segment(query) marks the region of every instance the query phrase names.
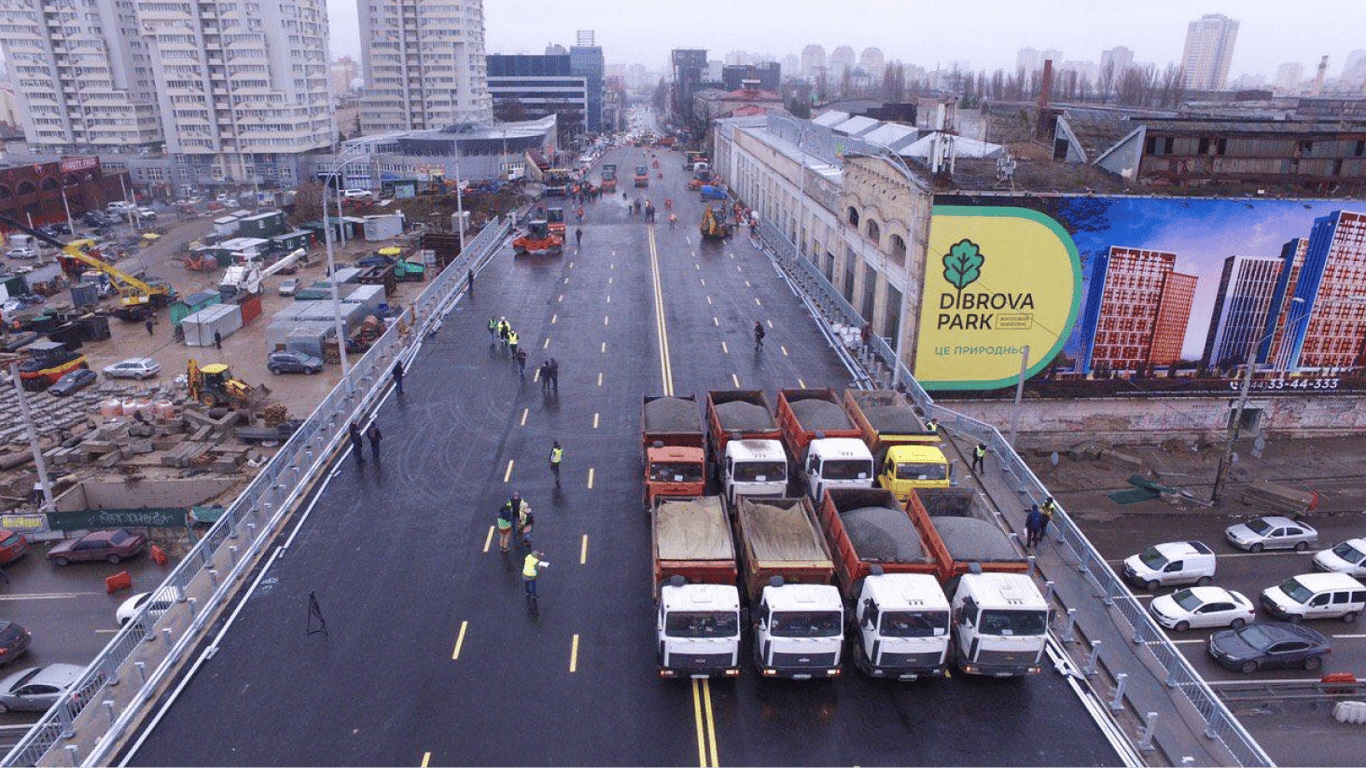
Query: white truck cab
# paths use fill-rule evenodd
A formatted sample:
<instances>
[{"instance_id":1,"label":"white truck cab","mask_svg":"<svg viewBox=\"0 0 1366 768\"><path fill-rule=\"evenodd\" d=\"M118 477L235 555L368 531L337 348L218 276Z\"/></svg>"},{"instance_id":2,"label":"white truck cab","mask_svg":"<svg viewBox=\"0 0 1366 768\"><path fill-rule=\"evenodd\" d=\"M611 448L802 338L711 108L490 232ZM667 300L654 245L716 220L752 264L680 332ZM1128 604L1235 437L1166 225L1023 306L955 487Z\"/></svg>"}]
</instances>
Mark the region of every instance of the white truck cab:
<instances>
[{"instance_id":1,"label":"white truck cab","mask_svg":"<svg viewBox=\"0 0 1366 768\"><path fill-rule=\"evenodd\" d=\"M739 674L741 633L739 592L734 585L688 583L680 576L661 586L656 629L660 677L686 677L735 676Z\"/></svg>"},{"instance_id":2,"label":"white truck cab","mask_svg":"<svg viewBox=\"0 0 1366 768\"><path fill-rule=\"evenodd\" d=\"M797 680L839 676L841 672L841 655L843 644L844 610L842 598L837 588L830 585L808 584L784 584L775 577L778 583L763 587L755 621L754 652L756 665L764 677L785 677Z\"/></svg>"},{"instance_id":3,"label":"white truck cab","mask_svg":"<svg viewBox=\"0 0 1366 768\"><path fill-rule=\"evenodd\" d=\"M908 680L944 674L950 645L949 619L951 606L936 577L928 574L880 574L876 570L863 581L854 609L855 624L857 628L855 662L861 670L872 676Z\"/></svg>"},{"instance_id":4,"label":"white truck cab","mask_svg":"<svg viewBox=\"0 0 1366 768\"><path fill-rule=\"evenodd\" d=\"M1018 573L970 573L961 576L953 596L953 633L957 665L964 673L1001 677L1035 674L1041 671L1041 660L1047 638L1049 608L1030 576Z\"/></svg>"},{"instance_id":5,"label":"white truck cab","mask_svg":"<svg viewBox=\"0 0 1366 768\"><path fill-rule=\"evenodd\" d=\"M855 438L821 438L810 441L805 457L799 468L809 495L817 505L821 502L826 488L872 488L874 483L873 460L871 452L863 441Z\"/></svg>"},{"instance_id":6,"label":"white truck cab","mask_svg":"<svg viewBox=\"0 0 1366 768\"><path fill-rule=\"evenodd\" d=\"M725 453L720 469L720 480L727 502L733 506L740 496L783 497L786 492L788 471L786 454L781 441L766 439L733 439L726 443Z\"/></svg>"}]
</instances>

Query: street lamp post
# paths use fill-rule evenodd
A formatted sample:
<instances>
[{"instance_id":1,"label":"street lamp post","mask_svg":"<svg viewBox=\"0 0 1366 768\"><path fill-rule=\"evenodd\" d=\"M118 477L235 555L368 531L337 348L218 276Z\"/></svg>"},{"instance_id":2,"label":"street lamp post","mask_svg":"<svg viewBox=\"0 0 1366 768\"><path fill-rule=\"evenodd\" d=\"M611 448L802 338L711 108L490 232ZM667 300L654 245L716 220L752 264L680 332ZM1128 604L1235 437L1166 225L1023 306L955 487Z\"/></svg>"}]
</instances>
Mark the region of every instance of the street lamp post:
<instances>
[{"instance_id":1,"label":"street lamp post","mask_svg":"<svg viewBox=\"0 0 1366 768\"><path fill-rule=\"evenodd\" d=\"M1030 349L1028 345L1022 345L1021 369L1017 384L1014 405L1012 409L1009 445L1014 448L1017 433L1022 400L1023 388L1028 369Z\"/></svg>"},{"instance_id":2,"label":"street lamp post","mask_svg":"<svg viewBox=\"0 0 1366 768\"><path fill-rule=\"evenodd\" d=\"M1216 505L1220 504L1227 480L1227 474L1232 464L1234 444L1240 430L1244 412L1248 398L1255 364L1256 351L1260 344L1276 334L1274 327L1271 332L1251 343L1247 350L1244 375L1237 404L1228 428L1225 447L1218 466L1214 483L1211 493L1210 502ZM1298 297L1293 297L1291 303L1303 304L1305 299Z\"/></svg>"},{"instance_id":3,"label":"street lamp post","mask_svg":"<svg viewBox=\"0 0 1366 768\"><path fill-rule=\"evenodd\" d=\"M45 461L42 453L38 431L32 416L27 394L22 385L19 368L19 357L14 357L9 360L9 368L21 411L27 430L34 463L37 471L40 489L44 500L42 510L51 509L53 502L52 492Z\"/></svg>"},{"instance_id":4,"label":"street lamp post","mask_svg":"<svg viewBox=\"0 0 1366 768\"><path fill-rule=\"evenodd\" d=\"M331 284L331 296L334 315L334 323L343 373L343 377L347 384L348 392L354 392L354 383L350 377L350 367L348 354L346 348L346 339L340 313L339 287L336 277L332 231L327 211L328 189L345 163L346 157L365 145L355 144L340 155L333 163L331 170L325 178L322 193L322 212L324 227L324 236L328 273ZM338 204L339 226L344 226L341 221L342 210L339 198Z\"/></svg>"}]
</instances>

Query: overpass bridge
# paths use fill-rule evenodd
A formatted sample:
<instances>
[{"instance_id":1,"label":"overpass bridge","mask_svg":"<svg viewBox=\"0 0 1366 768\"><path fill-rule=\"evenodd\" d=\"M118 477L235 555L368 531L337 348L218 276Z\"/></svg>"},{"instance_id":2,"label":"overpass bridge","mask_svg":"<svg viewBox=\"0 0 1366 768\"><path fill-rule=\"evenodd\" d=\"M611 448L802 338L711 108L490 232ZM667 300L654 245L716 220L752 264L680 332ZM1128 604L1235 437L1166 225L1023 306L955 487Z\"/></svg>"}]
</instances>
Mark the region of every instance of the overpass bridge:
<instances>
[{"instance_id":1,"label":"overpass bridge","mask_svg":"<svg viewBox=\"0 0 1366 768\"><path fill-rule=\"evenodd\" d=\"M643 392L887 384L889 367L852 357L833 341L832 322L854 323L853 311L772 227L764 225L761 240L700 243L693 223L701 213L672 154L666 152L648 196L678 200L681 225L645 224L617 196L586 205L583 246L557 259L514 260L506 244L509 222L491 223L414 304L406 333L395 328L377 343L166 581L182 600L158 619L144 615L117 634L68 698L49 711L4 761L11 765L72 765L807 764L1270 765L1268 759L1140 608L1064 513L1034 570L1058 608L1049 671L1020 680L952 679L905 685L851 675L818 684L763 680L749 673L734 681L660 681L654 676L648 523L640 509L637 404ZM1022 507L1046 491L994 429L939 407L902 371L909 396L945 423L949 451L980 440L991 445L990 471L976 484L1010 529L1022 528ZM536 509L535 545L549 554L537 607L523 600L519 561L490 546L495 511L516 490ZM530 357L526 379L487 339L490 315L513 322ZM344 437L352 419L378 422L385 434L382 459L358 465ZM534 368L551 355L561 363L559 396L542 392ZM567 447L561 489L555 489L546 460L553 439ZM387 376L396 358L408 365L404 395L396 394ZM769 328L764 350L754 351L749 331L757 320ZM641 150L618 149L603 159L627 168ZM460 287L467 267L479 273L476 298ZM891 362L891 351L879 342L873 358Z\"/></svg>"}]
</instances>

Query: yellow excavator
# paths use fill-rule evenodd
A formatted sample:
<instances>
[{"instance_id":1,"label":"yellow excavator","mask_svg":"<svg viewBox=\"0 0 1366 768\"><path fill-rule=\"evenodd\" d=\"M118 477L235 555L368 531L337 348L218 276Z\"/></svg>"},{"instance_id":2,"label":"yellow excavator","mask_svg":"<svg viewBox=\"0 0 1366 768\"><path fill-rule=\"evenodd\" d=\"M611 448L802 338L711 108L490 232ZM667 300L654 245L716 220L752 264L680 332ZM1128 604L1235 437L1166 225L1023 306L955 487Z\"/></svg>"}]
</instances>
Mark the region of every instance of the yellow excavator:
<instances>
[{"instance_id":1,"label":"yellow excavator","mask_svg":"<svg viewBox=\"0 0 1366 768\"><path fill-rule=\"evenodd\" d=\"M723 240L731 234L731 225L725 221L724 211L719 214L715 212L711 206L704 206L704 211L700 225L701 236L705 239L712 240Z\"/></svg>"},{"instance_id":2,"label":"yellow excavator","mask_svg":"<svg viewBox=\"0 0 1366 768\"><path fill-rule=\"evenodd\" d=\"M60 250L62 257L71 259L90 267L107 276L119 295L119 307L114 314L121 319L133 321L144 319L158 308L169 304L176 299L176 290L169 284L145 281L120 270L100 259L93 240L80 239L65 243L6 216L0 215L0 224L26 233L47 244Z\"/></svg>"},{"instance_id":3,"label":"yellow excavator","mask_svg":"<svg viewBox=\"0 0 1366 768\"><path fill-rule=\"evenodd\" d=\"M189 359L187 367L187 377L190 397L207 407L226 406L236 408L249 408L255 406L269 396L270 390L264 384L254 387L234 377L229 367L224 364L207 364L201 367L195 359Z\"/></svg>"}]
</instances>

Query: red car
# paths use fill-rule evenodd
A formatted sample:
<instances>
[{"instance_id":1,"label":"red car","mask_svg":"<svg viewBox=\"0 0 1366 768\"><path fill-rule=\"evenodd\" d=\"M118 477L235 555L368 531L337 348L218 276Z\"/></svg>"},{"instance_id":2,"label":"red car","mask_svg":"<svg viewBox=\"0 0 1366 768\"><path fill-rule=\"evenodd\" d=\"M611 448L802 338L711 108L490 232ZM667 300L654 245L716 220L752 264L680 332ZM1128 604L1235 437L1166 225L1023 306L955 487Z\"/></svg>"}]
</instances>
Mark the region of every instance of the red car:
<instances>
[{"instance_id":1,"label":"red car","mask_svg":"<svg viewBox=\"0 0 1366 768\"><path fill-rule=\"evenodd\" d=\"M117 564L122 560L140 554L147 542L145 535L133 533L125 529L95 531L75 540L66 540L53 547L47 554L47 558L61 567L75 561L89 561L104 560Z\"/></svg>"},{"instance_id":2,"label":"red car","mask_svg":"<svg viewBox=\"0 0 1366 768\"><path fill-rule=\"evenodd\" d=\"M29 542L23 534L5 529L0 529L0 565L6 565L18 559L29 551Z\"/></svg>"}]
</instances>

